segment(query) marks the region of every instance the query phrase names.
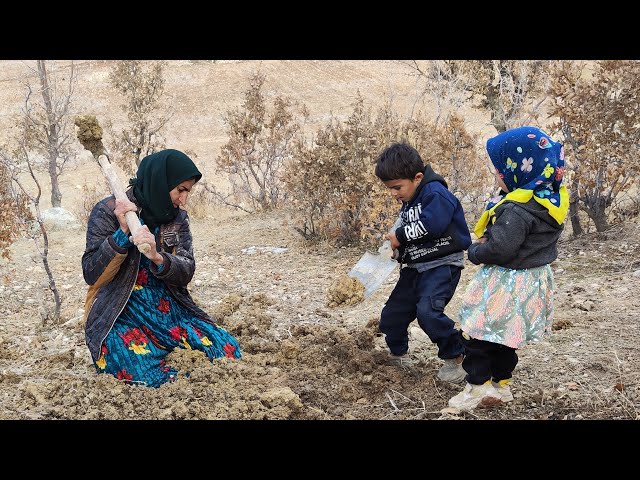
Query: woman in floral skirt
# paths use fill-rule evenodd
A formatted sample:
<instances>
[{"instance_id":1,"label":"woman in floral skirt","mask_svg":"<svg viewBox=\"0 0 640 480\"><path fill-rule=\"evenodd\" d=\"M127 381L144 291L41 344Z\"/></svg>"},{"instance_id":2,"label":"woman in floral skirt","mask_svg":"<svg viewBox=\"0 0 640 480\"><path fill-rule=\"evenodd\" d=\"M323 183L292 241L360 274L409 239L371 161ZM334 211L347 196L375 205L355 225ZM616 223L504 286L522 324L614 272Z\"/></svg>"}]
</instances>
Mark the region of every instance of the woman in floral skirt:
<instances>
[{"instance_id":1,"label":"woman in floral skirt","mask_svg":"<svg viewBox=\"0 0 640 480\"><path fill-rule=\"evenodd\" d=\"M177 371L165 363L165 357L176 347L200 350L211 360L221 357L240 358L240 348L235 338L215 323L214 319L196 305L186 288L196 270L188 215L184 208L189 192L202 175L190 158L178 150L166 149L143 158L124 200L110 196L96 203L90 215L82 264L84 277L89 287L85 304L85 336L95 367L99 373L108 373L126 382L155 387L176 378ZM130 210L140 215L142 226L132 237L125 217ZM136 247L148 243L150 251L142 255Z\"/></svg>"}]
</instances>

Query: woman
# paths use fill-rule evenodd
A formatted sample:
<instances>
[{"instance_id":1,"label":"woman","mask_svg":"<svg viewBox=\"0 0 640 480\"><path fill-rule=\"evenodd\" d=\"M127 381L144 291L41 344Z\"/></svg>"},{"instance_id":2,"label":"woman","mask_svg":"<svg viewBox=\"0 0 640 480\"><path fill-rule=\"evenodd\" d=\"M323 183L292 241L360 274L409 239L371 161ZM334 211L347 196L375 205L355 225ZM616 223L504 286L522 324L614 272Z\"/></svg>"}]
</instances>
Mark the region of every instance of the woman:
<instances>
[{"instance_id":1,"label":"woman","mask_svg":"<svg viewBox=\"0 0 640 480\"><path fill-rule=\"evenodd\" d=\"M216 326L213 319L196 305L186 287L193 277L195 266L188 215L183 209L190 191L202 175L189 157L180 151L169 149L144 157L127 193L128 200L117 200L112 195L95 204L89 218L85 251L82 259L83 275L89 287L85 304L85 338L98 373L109 373L128 382L154 387L175 379L177 371L165 364L165 357L176 347L200 350L211 360L220 357L241 358L240 348L234 337L222 328ZM124 217L129 210L140 214L142 226L132 237ZM135 246L147 243L152 249L143 256Z\"/></svg>"}]
</instances>

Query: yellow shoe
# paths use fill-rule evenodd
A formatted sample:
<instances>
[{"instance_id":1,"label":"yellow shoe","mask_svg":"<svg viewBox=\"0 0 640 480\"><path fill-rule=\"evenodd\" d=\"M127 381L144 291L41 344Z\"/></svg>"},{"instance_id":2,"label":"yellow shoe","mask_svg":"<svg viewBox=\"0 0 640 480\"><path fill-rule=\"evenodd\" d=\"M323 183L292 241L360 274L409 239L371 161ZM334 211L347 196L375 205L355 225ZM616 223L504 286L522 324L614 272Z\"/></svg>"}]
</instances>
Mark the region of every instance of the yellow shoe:
<instances>
[{"instance_id":1,"label":"yellow shoe","mask_svg":"<svg viewBox=\"0 0 640 480\"><path fill-rule=\"evenodd\" d=\"M489 407L502 404L501 396L497 389L492 385L490 380L481 385L475 385L467 383L463 391L450 399L447 406L463 411L469 411L479 407Z\"/></svg>"},{"instance_id":2,"label":"yellow shoe","mask_svg":"<svg viewBox=\"0 0 640 480\"><path fill-rule=\"evenodd\" d=\"M497 382L493 381L491 382L494 387L500 395L502 402L506 403L514 400L513 394L510 389L511 379L504 379Z\"/></svg>"}]
</instances>

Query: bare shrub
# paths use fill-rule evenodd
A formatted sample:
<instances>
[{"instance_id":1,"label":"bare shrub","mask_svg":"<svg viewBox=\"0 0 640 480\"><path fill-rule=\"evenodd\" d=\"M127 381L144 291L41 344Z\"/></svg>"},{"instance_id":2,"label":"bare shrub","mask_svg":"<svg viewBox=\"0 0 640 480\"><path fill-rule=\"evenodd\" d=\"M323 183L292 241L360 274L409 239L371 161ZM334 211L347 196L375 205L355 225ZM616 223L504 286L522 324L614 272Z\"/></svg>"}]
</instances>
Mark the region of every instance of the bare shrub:
<instances>
[{"instance_id":1,"label":"bare shrub","mask_svg":"<svg viewBox=\"0 0 640 480\"><path fill-rule=\"evenodd\" d=\"M284 181L289 194L288 205L297 221L296 229L308 240L315 240L320 237L334 239L344 244L359 239L362 228L362 214L369 205L368 198L369 193L376 188L376 180L372 174L373 163L379 148L379 144L369 110L365 108L363 98L358 94L353 113L344 123L332 118L326 127L318 131L314 140L309 143L302 141L296 142L296 152L287 166L287 173Z\"/></svg>"},{"instance_id":2,"label":"bare shrub","mask_svg":"<svg viewBox=\"0 0 640 480\"><path fill-rule=\"evenodd\" d=\"M196 184L189 195L188 200L187 207L190 217L200 219L206 219L211 210L211 206L214 201L213 195L206 189L204 184L200 185L205 181L202 180Z\"/></svg>"},{"instance_id":3,"label":"bare shrub","mask_svg":"<svg viewBox=\"0 0 640 480\"><path fill-rule=\"evenodd\" d=\"M495 184L494 176L487 166L487 156L484 145L477 134L470 133L466 128L464 120L459 114L452 113L440 127L435 127L431 136L433 143L432 157L437 172L446 179L449 189L462 203L467 221L472 225L484 210L487 200L495 193L496 189L491 190L491 186Z\"/></svg>"},{"instance_id":4,"label":"bare shrub","mask_svg":"<svg viewBox=\"0 0 640 480\"><path fill-rule=\"evenodd\" d=\"M419 150L423 159L447 180L452 191L468 204L479 210L488 196L486 187L491 177L481 157L477 137L467 132L462 118L453 114L439 127L419 114L415 119L401 121L388 104L378 110L375 120L359 94L352 115L343 123L332 118L328 125L317 132L313 142L297 141L295 154L288 166L284 181L289 193L288 205L297 224L294 228L307 240L329 239L344 244L363 241L370 245L380 244L383 234L395 223L398 208L382 183L374 174L376 158L380 151L393 142L407 142Z\"/></svg>"},{"instance_id":5,"label":"bare shrub","mask_svg":"<svg viewBox=\"0 0 640 480\"><path fill-rule=\"evenodd\" d=\"M638 185L640 170L638 159L640 152L640 131L637 120L640 116L640 84L637 80L640 76L640 61L597 61L594 70L589 76L584 73L584 64L571 62L557 62L554 66L550 94L553 100L551 115L558 119L554 127L564 135L571 196L571 219L575 236L583 232L576 209L580 209L589 216L598 232L607 231L611 218L624 216L621 210L630 203L619 201L623 196L631 193L633 187Z\"/></svg>"},{"instance_id":6,"label":"bare shrub","mask_svg":"<svg viewBox=\"0 0 640 480\"><path fill-rule=\"evenodd\" d=\"M308 114L304 105L300 106L292 99L277 95L269 107L262 91L266 76L258 71L252 75L243 105L239 108L227 112L224 119L230 140L222 147L222 153L216 160L217 171L226 174L230 187L227 191L205 184L210 193L221 203L247 212L266 211L280 207L285 199L281 179L283 165L291 158L294 139L302 128Z\"/></svg>"},{"instance_id":7,"label":"bare shrub","mask_svg":"<svg viewBox=\"0 0 640 480\"><path fill-rule=\"evenodd\" d=\"M165 148L165 141L162 130L173 115L171 106L166 109L167 113L163 113L162 102L165 82L163 70L165 65L163 61L148 62L136 60L117 61L111 70L109 76L110 84L125 98L121 108L126 112L129 123L128 127L116 132L110 120L105 122L105 128L110 134L112 139L109 143L110 152L113 162L117 165L128 175L134 175L142 158Z\"/></svg>"},{"instance_id":8,"label":"bare shrub","mask_svg":"<svg viewBox=\"0 0 640 480\"><path fill-rule=\"evenodd\" d=\"M18 237L25 233L25 221L32 221L33 217L30 211L27 197L19 192L14 192L11 185L12 174L5 162L9 157L0 153L0 257L11 259L9 247Z\"/></svg>"}]
</instances>

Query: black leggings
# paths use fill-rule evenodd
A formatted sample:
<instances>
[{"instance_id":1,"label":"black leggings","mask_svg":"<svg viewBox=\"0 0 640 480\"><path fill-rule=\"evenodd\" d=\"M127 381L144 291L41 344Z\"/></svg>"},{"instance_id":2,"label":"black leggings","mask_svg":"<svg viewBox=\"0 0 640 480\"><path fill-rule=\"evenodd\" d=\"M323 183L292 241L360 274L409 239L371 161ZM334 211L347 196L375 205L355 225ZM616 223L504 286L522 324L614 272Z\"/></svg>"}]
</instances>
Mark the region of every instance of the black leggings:
<instances>
[{"instance_id":1,"label":"black leggings","mask_svg":"<svg viewBox=\"0 0 640 480\"><path fill-rule=\"evenodd\" d=\"M491 379L496 382L502 380L511 378L518 361L518 357L516 353L516 349L503 345L486 341L471 338L467 340L464 334L461 335L465 350L465 357L462 364L463 368L467 372L466 381L471 384L480 385Z\"/></svg>"}]
</instances>

